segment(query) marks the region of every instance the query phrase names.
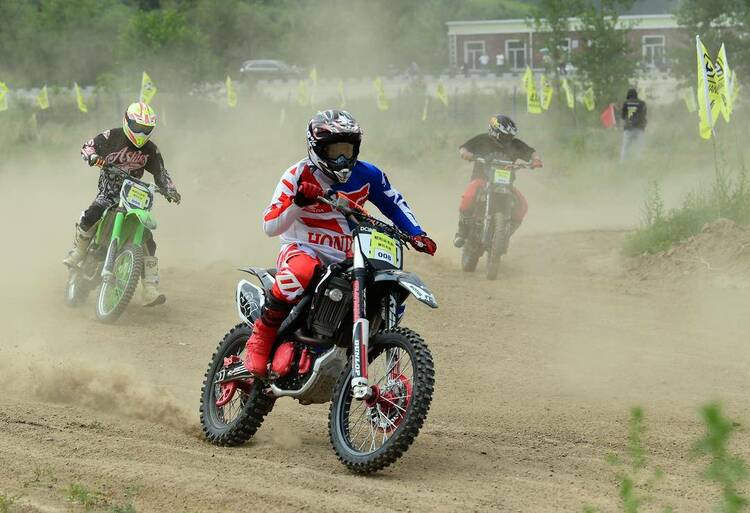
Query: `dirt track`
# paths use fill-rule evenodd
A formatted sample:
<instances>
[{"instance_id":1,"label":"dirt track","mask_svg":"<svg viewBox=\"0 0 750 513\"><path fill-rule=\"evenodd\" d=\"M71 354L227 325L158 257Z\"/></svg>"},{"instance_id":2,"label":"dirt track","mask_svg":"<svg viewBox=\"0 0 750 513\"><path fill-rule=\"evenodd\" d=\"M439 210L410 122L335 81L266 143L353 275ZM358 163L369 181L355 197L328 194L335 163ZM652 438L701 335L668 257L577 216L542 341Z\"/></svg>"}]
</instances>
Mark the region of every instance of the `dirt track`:
<instances>
[{"instance_id":1,"label":"dirt track","mask_svg":"<svg viewBox=\"0 0 750 513\"><path fill-rule=\"evenodd\" d=\"M481 275L462 275L451 250L439 258L411 257L411 265L433 289L442 304L437 312L412 302L406 324L425 335L436 359L437 391L426 427L401 462L373 478L351 476L336 460L327 440L327 405L302 407L288 399L279 402L255 440L242 448L226 449L209 446L197 436L197 402L201 379L212 349L235 320L233 287L239 276L229 262L196 268L166 267L162 278L170 301L159 311L132 307L116 327L97 325L90 304L78 311L64 310L58 284L41 277L43 294L18 294L6 302L4 339L0 349L0 378L6 391L0 399L0 492L24 495L19 511L69 511L65 496L70 483L81 483L103 495L95 510L132 502L137 511L244 511L261 507L265 511L579 511L587 503L613 512L617 501L616 481L605 455L625 450L629 406L644 405L649 429L646 442L654 463L667 473L656 495L679 511L710 511L714 497L710 487L699 480L697 463L688 460L690 445L701 432L695 409L706 400L720 398L736 416L745 409L749 355L744 319L749 305L747 295L709 288L699 292L692 283L641 281L623 272L616 252L623 234L616 232L571 232L517 237L498 282L485 282Z\"/></svg>"}]
</instances>

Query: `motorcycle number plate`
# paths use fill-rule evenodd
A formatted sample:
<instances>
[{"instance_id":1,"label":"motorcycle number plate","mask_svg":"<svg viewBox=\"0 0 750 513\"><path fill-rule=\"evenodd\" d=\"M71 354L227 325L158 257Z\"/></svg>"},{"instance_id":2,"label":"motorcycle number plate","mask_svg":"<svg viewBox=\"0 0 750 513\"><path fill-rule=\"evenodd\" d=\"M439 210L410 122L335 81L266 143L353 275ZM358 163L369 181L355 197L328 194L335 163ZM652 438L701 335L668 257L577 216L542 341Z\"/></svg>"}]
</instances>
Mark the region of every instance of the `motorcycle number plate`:
<instances>
[{"instance_id":1,"label":"motorcycle number plate","mask_svg":"<svg viewBox=\"0 0 750 513\"><path fill-rule=\"evenodd\" d=\"M137 208L147 208L149 201L149 197L148 193L134 186L132 186L128 192L127 199L128 203L133 206Z\"/></svg>"},{"instance_id":2,"label":"motorcycle number plate","mask_svg":"<svg viewBox=\"0 0 750 513\"><path fill-rule=\"evenodd\" d=\"M374 230L371 234L369 256L370 258L387 262L395 267L399 267L399 253L398 246L395 240L388 236Z\"/></svg>"},{"instance_id":3,"label":"motorcycle number plate","mask_svg":"<svg viewBox=\"0 0 750 513\"><path fill-rule=\"evenodd\" d=\"M497 168L494 172L494 184L502 184L506 185L511 184L512 175L512 171L505 169Z\"/></svg>"}]
</instances>

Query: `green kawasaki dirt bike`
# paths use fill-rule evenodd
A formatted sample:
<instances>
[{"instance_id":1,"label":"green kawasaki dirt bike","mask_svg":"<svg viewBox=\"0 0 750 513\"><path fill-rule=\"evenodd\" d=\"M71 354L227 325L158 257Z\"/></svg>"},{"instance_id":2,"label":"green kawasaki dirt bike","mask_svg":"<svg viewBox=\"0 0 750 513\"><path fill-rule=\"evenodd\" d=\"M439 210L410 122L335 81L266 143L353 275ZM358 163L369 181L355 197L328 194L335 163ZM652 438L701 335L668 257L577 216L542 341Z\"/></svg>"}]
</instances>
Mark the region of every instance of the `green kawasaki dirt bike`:
<instances>
[{"instance_id":1,"label":"green kawasaki dirt bike","mask_svg":"<svg viewBox=\"0 0 750 513\"><path fill-rule=\"evenodd\" d=\"M96 304L96 315L99 320L106 323L115 322L124 311L132 298L143 272L144 260L144 239L147 230L152 231L156 229L156 222L150 211L153 205L155 192L168 196L155 185L138 180L125 171L113 165L105 165L102 170L112 176L122 177L119 205L106 210L99 221L84 258L75 266L70 268L65 300L70 307L84 303L88 294L99 286Z\"/></svg>"}]
</instances>

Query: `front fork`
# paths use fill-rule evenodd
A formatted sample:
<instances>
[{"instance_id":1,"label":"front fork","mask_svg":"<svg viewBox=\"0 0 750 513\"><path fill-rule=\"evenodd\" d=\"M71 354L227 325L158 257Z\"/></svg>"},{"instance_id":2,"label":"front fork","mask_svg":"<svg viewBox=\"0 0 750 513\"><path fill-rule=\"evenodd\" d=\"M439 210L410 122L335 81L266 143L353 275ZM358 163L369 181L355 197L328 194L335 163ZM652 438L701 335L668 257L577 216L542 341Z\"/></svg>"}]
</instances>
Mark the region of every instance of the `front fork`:
<instances>
[{"instance_id":1,"label":"front fork","mask_svg":"<svg viewBox=\"0 0 750 513\"><path fill-rule=\"evenodd\" d=\"M125 218L125 212L121 207L117 212L114 221L111 238L108 248L101 274L102 280L106 283L112 282L114 262L120 245L121 234ZM145 229L142 223L138 223L133 238L134 245L140 245L142 241Z\"/></svg>"},{"instance_id":2,"label":"front fork","mask_svg":"<svg viewBox=\"0 0 750 513\"><path fill-rule=\"evenodd\" d=\"M353 242L353 321L353 331L352 342L353 346L352 361L352 375L351 384L353 397L359 401L371 397L372 391L368 382L368 374L369 322L366 316L366 295L365 291L366 277L365 264L357 236Z\"/></svg>"}]
</instances>

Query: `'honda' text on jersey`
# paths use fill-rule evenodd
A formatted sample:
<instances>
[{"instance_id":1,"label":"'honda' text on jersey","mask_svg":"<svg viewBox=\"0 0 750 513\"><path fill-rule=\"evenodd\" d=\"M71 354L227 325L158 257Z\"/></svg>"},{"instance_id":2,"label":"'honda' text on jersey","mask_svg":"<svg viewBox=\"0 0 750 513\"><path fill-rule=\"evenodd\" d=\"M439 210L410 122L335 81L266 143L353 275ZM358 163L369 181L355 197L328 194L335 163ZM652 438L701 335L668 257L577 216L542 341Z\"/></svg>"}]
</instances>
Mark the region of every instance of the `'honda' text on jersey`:
<instances>
[{"instance_id":1,"label":"'honda' text on jersey","mask_svg":"<svg viewBox=\"0 0 750 513\"><path fill-rule=\"evenodd\" d=\"M359 160L352 170L352 175L346 183L335 182L315 167L309 159L304 159L287 170L282 177L274 193L273 200L264 213L264 231L269 236L280 236L283 246L294 244L313 256L317 256L327 264L344 260L352 242L349 224L343 215L329 206L319 203L304 207L297 206L293 201L299 183L304 182L318 183L324 190L332 190L344 195L350 200L362 206L369 200L400 229L412 235L418 235L424 233L402 195L391 186L385 174L375 166Z\"/></svg>"}]
</instances>

